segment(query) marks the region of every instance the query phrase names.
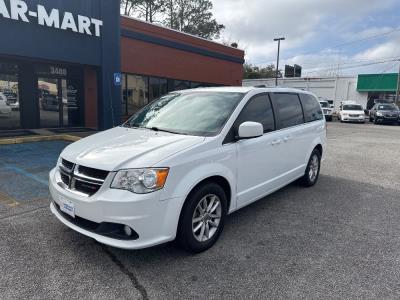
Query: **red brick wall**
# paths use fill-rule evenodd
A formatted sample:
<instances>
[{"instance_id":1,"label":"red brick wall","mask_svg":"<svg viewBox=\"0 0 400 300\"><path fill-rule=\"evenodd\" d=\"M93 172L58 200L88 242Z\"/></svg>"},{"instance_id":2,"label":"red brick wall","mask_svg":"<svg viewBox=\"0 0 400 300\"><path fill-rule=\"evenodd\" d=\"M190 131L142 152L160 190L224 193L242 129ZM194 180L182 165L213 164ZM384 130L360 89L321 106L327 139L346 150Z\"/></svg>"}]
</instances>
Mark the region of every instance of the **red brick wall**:
<instances>
[{"instance_id":1,"label":"red brick wall","mask_svg":"<svg viewBox=\"0 0 400 300\"><path fill-rule=\"evenodd\" d=\"M121 48L122 72L149 75L177 79L228 85L241 85L242 77L242 64L223 60L167 47L153 44L124 37L121 37ZM235 57L243 59L244 55L243 51L225 46L202 39L197 38L161 27L132 19L121 17L122 28L173 41Z\"/></svg>"}]
</instances>

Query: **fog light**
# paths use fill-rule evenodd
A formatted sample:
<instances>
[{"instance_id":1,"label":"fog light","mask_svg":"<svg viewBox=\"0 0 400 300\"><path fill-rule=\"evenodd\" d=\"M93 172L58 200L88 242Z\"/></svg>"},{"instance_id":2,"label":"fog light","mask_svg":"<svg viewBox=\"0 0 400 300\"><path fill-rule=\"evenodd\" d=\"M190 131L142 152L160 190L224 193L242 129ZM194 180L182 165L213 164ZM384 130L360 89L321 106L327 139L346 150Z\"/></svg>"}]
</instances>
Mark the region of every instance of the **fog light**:
<instances>
[{"instance_id":1,"label":"fog light","mask_svg":"<svg viewBox=\"0 0 400 300\"><path fill-rule=\"evenodd\" d=\"M129 226L125 225L124 228L124 232L127 236L131 236L132 234L132 230Z\"/></svg>"}]
</instances>

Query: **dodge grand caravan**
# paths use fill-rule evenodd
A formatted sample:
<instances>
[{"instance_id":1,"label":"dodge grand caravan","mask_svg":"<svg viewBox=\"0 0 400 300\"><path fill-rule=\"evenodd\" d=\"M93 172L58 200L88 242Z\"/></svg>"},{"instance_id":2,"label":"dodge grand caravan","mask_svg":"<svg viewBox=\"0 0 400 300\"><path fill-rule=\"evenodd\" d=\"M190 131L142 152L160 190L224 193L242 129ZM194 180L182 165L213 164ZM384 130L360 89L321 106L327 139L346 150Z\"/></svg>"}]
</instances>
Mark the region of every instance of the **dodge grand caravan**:
<instances>
[{"instance_id":1,"label":"dodge grand caravan","mask_svg":"<svg viewBox=\"0 0 400 300\"><path fill-rule=\"evenodd\" d=\"M155 245L176 239L184 248L194 252L200 252L212 246L221 234L227 215L271 193L296 180L307 186L312 186L317 182L326 141L326 126L324 117L317 99L313 94L300 90L280 88L226 87L222 88L201 88L170 93L152 102L136 113L123 125L85 138L68 146L61 154L56 167L49 173L49 185L52 198L51 210L60 221L72 229L107 245L127 249L137 249Z\"/></svg>"}]
</instances>

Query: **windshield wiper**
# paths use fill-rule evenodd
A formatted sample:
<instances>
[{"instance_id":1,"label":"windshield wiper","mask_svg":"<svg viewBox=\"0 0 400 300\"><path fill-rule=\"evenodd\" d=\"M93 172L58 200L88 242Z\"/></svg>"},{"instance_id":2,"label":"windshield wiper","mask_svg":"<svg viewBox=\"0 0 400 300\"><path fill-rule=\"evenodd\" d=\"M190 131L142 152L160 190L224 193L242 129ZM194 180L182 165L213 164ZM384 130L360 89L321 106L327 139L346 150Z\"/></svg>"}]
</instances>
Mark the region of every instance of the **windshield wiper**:
<instances>
[{"instance_id":1,"label":"windshield wiper","mask_svg":"<svg viewBox=\"0 0 400 300\"><path fill-rule=\"evenodd\" d=\"M154 126L152 127L145 127L145 128L155 131L166 132L174 134L188 135L187 134L179 132L169 130L165 129L162 129Z\"/></svg>"}]
</instances>

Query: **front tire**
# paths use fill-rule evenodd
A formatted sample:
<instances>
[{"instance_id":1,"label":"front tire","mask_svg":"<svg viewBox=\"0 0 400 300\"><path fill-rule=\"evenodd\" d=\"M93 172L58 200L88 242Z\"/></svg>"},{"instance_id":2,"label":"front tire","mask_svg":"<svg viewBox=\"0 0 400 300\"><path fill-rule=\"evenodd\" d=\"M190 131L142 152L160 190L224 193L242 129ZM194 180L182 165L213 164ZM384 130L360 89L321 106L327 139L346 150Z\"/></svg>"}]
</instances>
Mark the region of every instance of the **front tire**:
<instances>
[{"instance_id":1,"label":"front tire","mask_svg":"<svg viewBox=\"0 0 400 300\"><path fill-rule=\"evenodd\" d=\"M307 165L305 173L301 179L300 180L301 184L306 187L310 187L314 185L315 185L318 180L320 171L321 158L321 154L318 149L314 149L311 155Z\"/></svg>"},{"instance_id":2,"label":"front tire","mask_svg":"<svg viewBox=\"0 0 400 300\"><path fill-rule=\"evenodd\" d=\"M219 237L223 229L225 220L227 213L227 199L224 191L221 186L215 183L207 183L193 190L186 200L181 213L177 235L177 242L186 250L191 252L198 253L207 250L215 244Z\"/></svg>"}]
</instances>

